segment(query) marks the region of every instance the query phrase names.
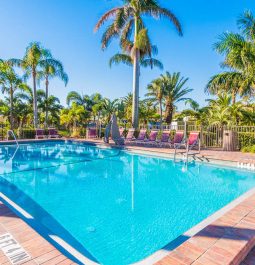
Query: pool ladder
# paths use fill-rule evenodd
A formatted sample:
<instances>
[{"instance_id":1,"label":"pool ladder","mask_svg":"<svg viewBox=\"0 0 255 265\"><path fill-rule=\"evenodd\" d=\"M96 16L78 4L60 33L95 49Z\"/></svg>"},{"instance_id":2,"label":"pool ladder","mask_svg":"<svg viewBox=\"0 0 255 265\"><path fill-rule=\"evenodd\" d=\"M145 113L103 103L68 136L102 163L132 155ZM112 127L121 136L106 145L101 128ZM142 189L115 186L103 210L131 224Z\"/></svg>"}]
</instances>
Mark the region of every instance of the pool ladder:
<instances>
[{"instance_id":1,"label":"pool ladder","mask_svg":"<svg viewBox=\"0 0 255 265\"><path fill-rule=\"evenodd\" d=\"M14 138L14 142L15 141L17 146L19 146L19 144L15 135L13 131L14 130L8 130L7 133L7 142L9 139L9 135L13 135L11 136Z\"/></svg>"}]
</instances>

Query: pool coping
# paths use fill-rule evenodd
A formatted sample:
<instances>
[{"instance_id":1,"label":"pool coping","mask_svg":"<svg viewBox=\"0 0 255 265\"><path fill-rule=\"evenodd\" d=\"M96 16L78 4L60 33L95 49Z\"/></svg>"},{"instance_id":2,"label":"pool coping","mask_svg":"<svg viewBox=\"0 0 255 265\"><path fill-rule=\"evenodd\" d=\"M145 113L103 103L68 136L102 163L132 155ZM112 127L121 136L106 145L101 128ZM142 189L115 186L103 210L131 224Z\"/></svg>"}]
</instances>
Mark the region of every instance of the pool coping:
<instances>
[{"instance_id":1,"label":"pool coping","mask_svg":"<svg viewBox=\"0 0 255 265\"><path fill-rule=\"evenodd\" d=\"M151 255L144 259L133 264L135 265L158 264L156 265L167 264L171 264L170 261L166 263L165 259L169 260L172 259L181 264L193 264L193 262L199 262L199 259L202 259L204 254L208 252L211 248L208 248L191 262L184 256L188 253L181 255L178 254L178 258L176 258L176 253L180 247L181 247L198 235L204 230L208 229L214 223L225 216L235 208L239 206L248 201L249 203L249 198L255 201L255 188L253 188L247 192L225 206L207 218L184 233L178 238L177 238L177 242L171 242L163 248L155 252ZM80 253L79 253L60 238L51 238L59 245L74 257L82 262L86 262L86 264L91 265L100 264L90 260ZM235 255L235 260L241 260L246 257L250 250L254 247L255 243L255 236L248 240L241 250ZM127 151L133 153L155 156L164 158L172 160L172 157L166 156L167 154L163 152L162 153L158 152L158 153L148 151L140 150L135 150L129 147L123 149ZM10 206L14 208L21 216L26 216L23 209L18 206L13 202L8 199L10 198L5 198ZM254 229L255 227L255 208L252 204L251 212L254 211ZM88 142L88 144L104 147L109 147L101 144L92 144ZM236 162L232 162L233 167L237 168ZM70 140L70 142L80 142L75 140ZM223 161L221 164L226 165L226 161ZM25 141L21 143L25 143L32 141ZM210 162L211 165L215 164L214 162ZM178 244L178 239L182 242ZM240 264L238 263L230 263L233 264ZM85 144L87 142L81 141ZM175 257L170 257L173 255Z\"/></svg>"}]
</instances>

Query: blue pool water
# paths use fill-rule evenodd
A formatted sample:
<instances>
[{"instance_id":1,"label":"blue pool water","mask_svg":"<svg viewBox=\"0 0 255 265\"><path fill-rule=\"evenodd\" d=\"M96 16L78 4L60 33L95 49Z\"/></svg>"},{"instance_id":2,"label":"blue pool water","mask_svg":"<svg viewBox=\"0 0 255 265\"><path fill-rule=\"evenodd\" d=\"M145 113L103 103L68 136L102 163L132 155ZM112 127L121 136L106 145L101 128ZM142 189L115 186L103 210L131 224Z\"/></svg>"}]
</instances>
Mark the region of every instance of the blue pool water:
<instances>
[{"instance_id":1,"label":"blue pool water","mask_svg":"<svg viewBox=\"0 0 255 265\"><path fill-rule=\"evenodd\" d=\"M23 144L17 150L15 146L0 146L0 191L18 204L34 217L36 223L45 227L52 233L63 238L81 252L92 257L101 264L110 265L126 265L139 261L163 247L189 229L242 194L255 186L255 174L250 172L204 164L190 164L186 170L181 163L175 163L171 160L141 155L133 154L115 149L102 149L92 146L62 141L64 142L54 142Z\"/></svg>"}]
</instances>

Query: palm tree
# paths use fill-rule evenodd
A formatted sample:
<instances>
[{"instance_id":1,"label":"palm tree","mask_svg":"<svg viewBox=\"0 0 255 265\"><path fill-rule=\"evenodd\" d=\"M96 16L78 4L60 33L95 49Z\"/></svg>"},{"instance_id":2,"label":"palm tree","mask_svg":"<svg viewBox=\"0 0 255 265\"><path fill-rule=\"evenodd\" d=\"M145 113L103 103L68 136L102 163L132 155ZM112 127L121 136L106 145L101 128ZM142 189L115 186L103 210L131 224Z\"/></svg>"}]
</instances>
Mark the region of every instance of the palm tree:
<instances>
[{"instance_id":1,"label":"palm tree","mask_svg":"<svg viewBox=\"0 0 255 265\"><path fill-rule=\"evenodd\" d=\"M156 108L152 101L147 99L146 99L139 101L139 106L140 116L139 118L141 122L145 125L151 120L156 121L154 120L158 120L159 117L158 116Z\"/></svg>"},{"instance_id":2,"label":"palm tree","mask_svg":"<svg viewBox=\"0 0 255 265\"><path fill-rule=\"evenodd\" d=\"M148 85L148 87L147 88L149 92L145 95L150 98L151 101L156 103L156 105L159 105L160 115L160 127L162 131L163 113L163 106L164 96L166 91L164 90L164 86L161 85L161 79L159 78L154 80Z\"/></svg>"},{"instance_id":3,"label":"palm tree","mask_svg":"<svg viewBox=\"0 0 255 265\"><path fill-rule=\"evenodd\" d=\"M145 16L156 18L166 17L168 19L173 23L180 35L182 35L182 31L180 23L174 14L169 10L160 6L156 0L125 0L123 6L114 8L103 15L95 26L95 32L109 19L113 18L113 21L103 35L101 43L104 50L113 38L120 38L121 43L121 47L128 47L129 45L131 36L133 36L133 45L130 50L130 54L132 55L133 73L133 102L132 119L133 127L137 128L139 121L138 113L139 103L139 81L141 58L141 51L145 51L148 46L148 33L143 20Z\"/></svg>"},{"instance_id":4,"label":"palm tree","mask_svg":"<svg viewBox=\"0 0 255 265\"><path fill-rule=\"evenodd\" d=\"M102 107L103 111L103 115L106 117L106 121L109 122L111 118L112 114L116 113L118 111L119 103L119 99L116 99L112 101L110 99L106 98L103 100Z\"/></svg>"},{"instance_id":5,"label":"palm tree","mask_svg":"<svg viewBox=\"0 0 255 265\"><path fill-rule=\"evenodd\" d=\"M219 36L218 41L214 45L215 50L220 54L225 55L224 61L222 64L223 67L227 67L231 69L230 73L222 73L226 76L227 75L228 83L231 78L231 82L238 83L243 83L243 80L245 80L245 89L246 93L250 94L254 93L255 81L255 39L254 30L255 20L250 11L246 11L237 21L238 26L241 31L241 34L238 33L226 32ZM236 99L233 97L233 101Z\"/></svg>"},{"instance_id":6,"label":"palm tree","mask_svg":"<svg viewBox=\"0 0 255 265\"><path fill-rule=\"evenodd\" d=\"M89 117L90 116L88 111L86 111L85 107L74 102L72 102L71 107L66 109L61 110L60 119L61 124L68 126L66 127L71 127L73 132L73 136L77 136L79 134L78 130L78 126L84 124Z\"/></svg>"},{"instance_id":7,"label":"palm tree","mask_svg":"<svg viewBox=\"0 0 255 265\"><path fill-rule=\"evenodd\" d=\"M157 55L158 51L156 46L155 45L151 45L151 42L148 35L148 30L146 29L142 29L140 33L141 37L141 41L142 43L139 48L140 52L140 67L149 67L153 70L153 67L157 67L162 70L163 68L163 64L158 60L154 58L152 58L152 55ZM122 53L118 53L116 54L112 57L111 58L109 62L110 67L114 64L124 63L125 64L130 66L134 66L134 58L133 54L132 54L135 47L134 46L135 44L131 41L127 39L126 39L122 41L121 42Z\"/></svg>"},{"instance_id":8,"label":"palm tree","mask_svg":"<svg viewBox=\"0 0 255 265\"><path fill-rule=\"evenodd\" d=\"M165 112L165 119L168 124L171 124L175 107L175 104L181 101L184 101L190 99L185 97L183 97L192 91L194 89L184 88L188 80L188 78L181 77L180 73L179 72L171 74L167 71L165 75L161 75L157 82L158 82L164 92L164 99L166 107Z\"/></svg>"},{"instance_id":9,"label":"palm tree","mask_svg":"<svg viewBox=\"0 0 255 265\"><path fill-rule=\"evenodd\" d=\"M52 95L47 98L46 93L44 90L39 90L37 91L38 101L38 107L39 113L44 114L46 114L46 108L47 110L49 115L50 116L46 118L49 119L52 125L53 124L59 124L59 117L61 109L63 108L60 103L60 100L56 97ZM45 119L44 120L45 123L46 116L43 117L43 114L40 118L41 120Z\"/></svg>"},{"instance_id":10,"label":"palm tree","mask_svg":"<svg viewBox=\"0 0 255 265\"><path fill-rule=\"evenodd\" d=\"M247 112L244 107L244 105L240 102L236 102L235 104L231 104L232 100L231 95L224 93L223 93L219 95L217 99L213 99L209 100L209 105L208 107L207 118L211 125L212 124L223 126L226 125L238 125L242 119L244 113L248 113Z\"/></svg>"},{"instance_id":11,"label":"palm tree","mask_svg":"<svg viewBox=\"0 0 255 265\"><path fill-rule=\"evenodd\" d=\"M43 48L40 43L36 42L31 42L26 49L25 56L21 59L11 59L10 62L14 65L21 67L25 72L25 76L24 74L25 80L32 76L33 84L33 101L34 123L34 127L37 128L38 126L38 118L37 97L37 88L36 84L38 71L39 71L38 67L39 67L41 62L47 58L51 57L51 54L49 50Z\"/></svg>"},{"instance_id":12,"label":"palm tree","mask_svg":"<svg viewBox=\"0 0 255 265\"><path fill-rule=\"evenodd\" d=\"M76 103L78 105L84 106L87 111L92 111L93 101L90 96L86 95L82 95L75 91L72 91L68 93L66 101L69 106L72 103Z\"/></svg>"},{"instance_id":13,"label":"palm tree","mask_svg":"<svg viewBox=\"0 0 255 265\"><path fill-rule=\"evenodd\" d=\"M12 66L6 61L0 61L0 84L2 91L2 93L6 93L9 95L9 99L10 107L9 106L10 112L10 125L12 130L14 127L14 118L13 114L14 110L14 93L15 93L17 89L24 89L26 85L27 84L24 84L22 80L15 72Z\"/></svg>"},{"instance_id":14,"label":"palm tree","mask_svg":"<svg viewBox=\"0 0 255 265\"><path fill-rule=\"evenodd\" d=\"M65 73L64 68L61 62L55 59L50 56L40 62L40 66L42 70L38 72L38 74L37 78L39 81L44 80L45 82L45 128L49 127L48 126L48 114L50 105L49 98L49 80L54 78L57 77L64 82L66 86L68 82L68 75Z\"/></svg>"},{"instance_id":15,"label":"palm tree","mask_svg":"<svg viewBox=\"0 0 255 265\"><path fill-rule=\"evenodd\" d=\"M205 91L205 92L213 95L217 95L223 93L221 92L225 92L231 94L232 98L232 102L233 106L236 102L236 98L238 94L242 97L245 96L250 95L252 83L250 83L250 80L245 77L242 73L234 71L230 72L225 72L215 75L211 78L206 86Z\"/></svg>"}]
</instances>

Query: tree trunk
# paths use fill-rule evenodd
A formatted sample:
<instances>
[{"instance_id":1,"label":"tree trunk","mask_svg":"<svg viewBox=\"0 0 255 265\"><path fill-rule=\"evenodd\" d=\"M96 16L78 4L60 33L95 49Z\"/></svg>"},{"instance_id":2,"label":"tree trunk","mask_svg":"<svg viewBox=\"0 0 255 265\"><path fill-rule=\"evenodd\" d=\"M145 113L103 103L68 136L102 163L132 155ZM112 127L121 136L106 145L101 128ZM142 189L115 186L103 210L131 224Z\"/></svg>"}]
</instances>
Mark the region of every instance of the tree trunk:
<instances>
[{"instance_id":1,"label":"tree trunk","mask_svg":"<svg viewBox=\"0 0 255 265\"><path fill-rule=\"evenodd\" d=\"M173 116L173 112L174 108L172 104L169 102L167 102L166 107L166 111L165 118L166 116L166 121L170 126L172 121Z\"/></svg>"},{"instance_id":2,"label":"tree trunk","mask_svg":"<svg viewBox=\"0 0 255 265\"><path fill-rule=\"evenodd\" d=\"M132 114L132 123L133 127L137 129L139 125L139 86L140 66L140 53L139 49L135 49L134 53L133 66L133 95ZM138 33L138 22L136 17L135 22L135 34L134 43L136 43L136 41Z\"/></svg>"},{"instance_id":3,"label":"tree trunk","mask_svg":"<svg viewBox=\"0 0 255 265\"><path fill-rule=\"evenodd\" d=\"M38 117L37 102L37 96L36 81L36 72L34 68L32 72L33 80L33 103L34 119L34 127L37 128L38 126Z\"/></svg>"},{"instance_id":4,"label":"tree trunk","mask_svg":"<svg viewBox=\"0 0 255 265\"><path fill-rule=\"evenodd\" d=\"M49 90L48 92L49 88L49 83L48 76L46 77L45 86L45 91L46 95L45 100L45 128L48 128L48 104Z\"/></svg>"},{"instance_id":5,"label":"tree trunk","mask_svg":"<svg viewBox=\"0 0 255 265\"><path fill-rule=\"evenodd\" d=\"M236 102L236 92L234 89L232 92L232 104L233 106Z\"/></svg>"},{"instance_id":6,"label":"tree trunk","mask_svg":"<svg viewBox=\"0 0 255 265\"><path fill-rule=\"evenodd\" d=\"M10 87L10 123L11 129L12 131L14 127L13 112L13 89L14 88Z\"/></svg>"},{"instance_id":7,"label":"tree trunk","mask_svg":"<svg viewBox=\"0 0 255 265\"><path fill-rule=\"evenodd\" d=\"M162 101L159 102L160 112L160 128L161 132L163 128L162 127L162 121L163 123L162 118L162 114L163 116L162 111L163 113L162 108Z\"/></svg>"}]
</instances>

